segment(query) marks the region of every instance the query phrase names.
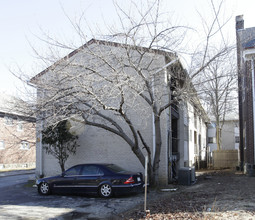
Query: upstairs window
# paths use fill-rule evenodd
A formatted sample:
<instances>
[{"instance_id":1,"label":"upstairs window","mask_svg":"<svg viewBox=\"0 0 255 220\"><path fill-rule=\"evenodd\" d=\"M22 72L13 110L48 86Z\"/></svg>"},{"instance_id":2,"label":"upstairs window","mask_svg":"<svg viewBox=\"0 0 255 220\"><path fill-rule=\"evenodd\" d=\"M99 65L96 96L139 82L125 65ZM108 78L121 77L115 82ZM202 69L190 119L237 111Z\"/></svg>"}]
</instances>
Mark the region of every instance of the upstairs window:
<instances>
[{"instance_id":1,"label":"upstairs window","mask_svg":"<svg viewBox=\"0 0 255 220\"><path fill-rule=\"evenodd\" d=\"M0 150L6 149L5 148L5 142L4 141L0 141Z\"/></svg>"},{"instance_id":2,"label":"upstairs window","mask_svg":"<svg viewBox=\"0 0 255 220\"><path fill-rule=\"evenodd\" d=\"M189 141L193 142L192 141L193 139L192 136L193 138L193 133L191 129L189 132Z\"/></svg>"},{"instance_id":3,"label":"upstairs window","mask_svg":"<svg viewBox=\"0 0 255 220\"><path fill-rule=\"evenodd\" d=\"M208 143L216 143L216 138L214 137L208 137Z\"/></svg>"},{"instance_id":4,"label":"upstairs window","mask_svg":"<svg viewBox=\"0 0 255 220\"><path fill-rule=\"evenodd\" d=\"M17 131L23 131L23 122L22 121L18 121L17 124Z\"/></svg>"},{"instance_id":5,"label":"upstairs window","mask_svg":"<svg viewBox=\"0 0 255 220\"><path fill-rule=\"evenodd\" d=\"M13 119L10 117L6 116L5 119L5 124L10 126L13 125Z\"/></svg>"},{"instance_id":6,"label":"upstairs window","mask_svg":"<svg viewBox=\"0 0 255 220\"><path fill-rule=\"evenodd\" d=\"M20 149L23 150L29 150L29 143L25 141L22 141L21 144Z\"/></svg>"},{"instance_id":7,"label":"upstairs window","mask_svg":"<svg viewBox=\"0 0 255 220\"><path fill-rule=\"evenodd\" d=\"M194 127L197 128L197 116L195 112L194 115Z\"/></svg>"}]
</instances>

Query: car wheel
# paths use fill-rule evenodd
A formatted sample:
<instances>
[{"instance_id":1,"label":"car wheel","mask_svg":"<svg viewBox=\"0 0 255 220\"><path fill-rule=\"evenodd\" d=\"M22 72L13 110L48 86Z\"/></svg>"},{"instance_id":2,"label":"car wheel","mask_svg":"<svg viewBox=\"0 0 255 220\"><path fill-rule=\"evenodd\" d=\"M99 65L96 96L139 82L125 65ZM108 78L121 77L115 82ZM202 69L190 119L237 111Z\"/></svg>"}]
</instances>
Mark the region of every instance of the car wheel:
<instances>
[{"instance_id":1,"label":"car wheel","mask_svg":"<svg viewBox=\"0 0 255 220\"><path fill-rule=\"evenodd\" d=\"M39 193L43 195L47 195L50 194L50 188L48 183L44 182L40 184L38 189Z\"/></svg>"},{"instance_id":2,"label":"car wheel","mask_svg":"<svg viewBox=\"0 0 255 220\"><path fill-rule=\"evenodd\" d=\"M104 184L100 186L99 192L100 196L105 197L103 198L107 198L111 196L112 194L112 187L108 184Z\"/></svg>"}]
</instances>

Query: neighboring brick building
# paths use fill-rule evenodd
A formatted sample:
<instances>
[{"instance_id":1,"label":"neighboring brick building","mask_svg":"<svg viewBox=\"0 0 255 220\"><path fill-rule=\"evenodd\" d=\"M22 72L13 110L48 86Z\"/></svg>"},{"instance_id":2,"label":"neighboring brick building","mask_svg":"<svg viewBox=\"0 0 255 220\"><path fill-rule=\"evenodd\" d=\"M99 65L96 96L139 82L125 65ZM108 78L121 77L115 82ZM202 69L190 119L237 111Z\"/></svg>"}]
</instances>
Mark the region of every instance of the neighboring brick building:
<instances>
[{"instance_id":1,"label":"neighboring brick building","mask_svg":"<svg viewBox=\"0 0 255 220\"><path fill-rule=\"evenodd\" d=\"M255 120L254 114L255 101L254 70L255 48L255 27L249 28L244 29L244 23L243 16L236 16L236 26L237 48L238 76L239 98L239 103L240 137L240 167L245 169L245 171L250 170L254 167L255 161L255 149L254 136L255 132L254 128Z\"/></svg>"},{"instance_id":2,"label":"neighboring brick building","mask_svg":"<svg viewBox=\"0 0 255 220\"><path fill-rule=\"evenodd\" d=\"M36 140L35 129L35 118L22 115L15 112L15 108L17 99L4 95L2 95L0 99L0 169L7 168L11 168L31 167L35 167L35 151L36 153L35 144Z\"/></svg>"}]
</instances>

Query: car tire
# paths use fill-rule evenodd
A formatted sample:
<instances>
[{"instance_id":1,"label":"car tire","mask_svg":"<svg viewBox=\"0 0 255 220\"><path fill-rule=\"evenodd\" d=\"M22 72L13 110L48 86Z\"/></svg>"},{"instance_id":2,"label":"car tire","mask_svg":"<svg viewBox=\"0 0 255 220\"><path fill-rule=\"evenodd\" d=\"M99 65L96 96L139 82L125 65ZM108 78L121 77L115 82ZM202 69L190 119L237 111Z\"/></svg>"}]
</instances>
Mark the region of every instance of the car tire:
<instances>
[{"instance_id":1,"label":"car tire","mask_svg":"<svg viewBox=\"0 0 255 220\"><path fill-rule=\"evenodd\" d=\"M112 196L112 187L108 184L102 184L99 189L99 193L101 197L106 198L108 198Z\"/></svg>"},{"instance_id":2,"label":"car tire","mask_svg":"<svg viewBox=\"0 0 255 220\"><path fill-rule=\"evenodd\" d=\"M50 188L48 183L47 182L43 182L39 185L38 190L38 192L42 195L49 195L50 193Z\"/></svg>"}]
</instances>

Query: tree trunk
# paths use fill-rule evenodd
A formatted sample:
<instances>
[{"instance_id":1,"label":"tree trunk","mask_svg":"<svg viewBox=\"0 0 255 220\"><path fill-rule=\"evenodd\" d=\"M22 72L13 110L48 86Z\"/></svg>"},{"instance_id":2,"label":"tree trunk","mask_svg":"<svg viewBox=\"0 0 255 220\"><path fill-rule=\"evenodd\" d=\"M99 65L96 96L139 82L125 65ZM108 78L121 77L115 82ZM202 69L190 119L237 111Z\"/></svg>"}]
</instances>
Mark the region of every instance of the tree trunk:
<instances>
[{"instance_id":1,"label":"tree trunk","mask_svg":"<svg viewBox=\"0 0 255 220\"><path fill-rule=\"evenodd\" d=\"M65 164L63 160L59 160L59 164L61 168L62 174L65 170Z\"/></svg>"},{"instance_id":2,"label":"tree trunk","mask_svg":"<svg viewBox=\"0 0 255 220\"><path fill-rule=\"evenodd\" d=\"M220 150L221 148L221 143L220 138L221 134L220 129L220 122L219 118L217 118L216 123L216 138L217 150Z\"/></svg>"},{"instance_id":3,"label":"tree trunk","mask_svg":"<svg viewBox=\"0 0 255 220\"><path fill-rule=\"evenodd\" d=\"M161 146L162 142L161 141L161 135L160 120L160 116L156 115L155 116L154 124L155 126L155 134L156 144L155 155L153 165L153 173L155 181L155 186L159 186L159 166L160 160Z\"/></svg>"}]
</instances>

